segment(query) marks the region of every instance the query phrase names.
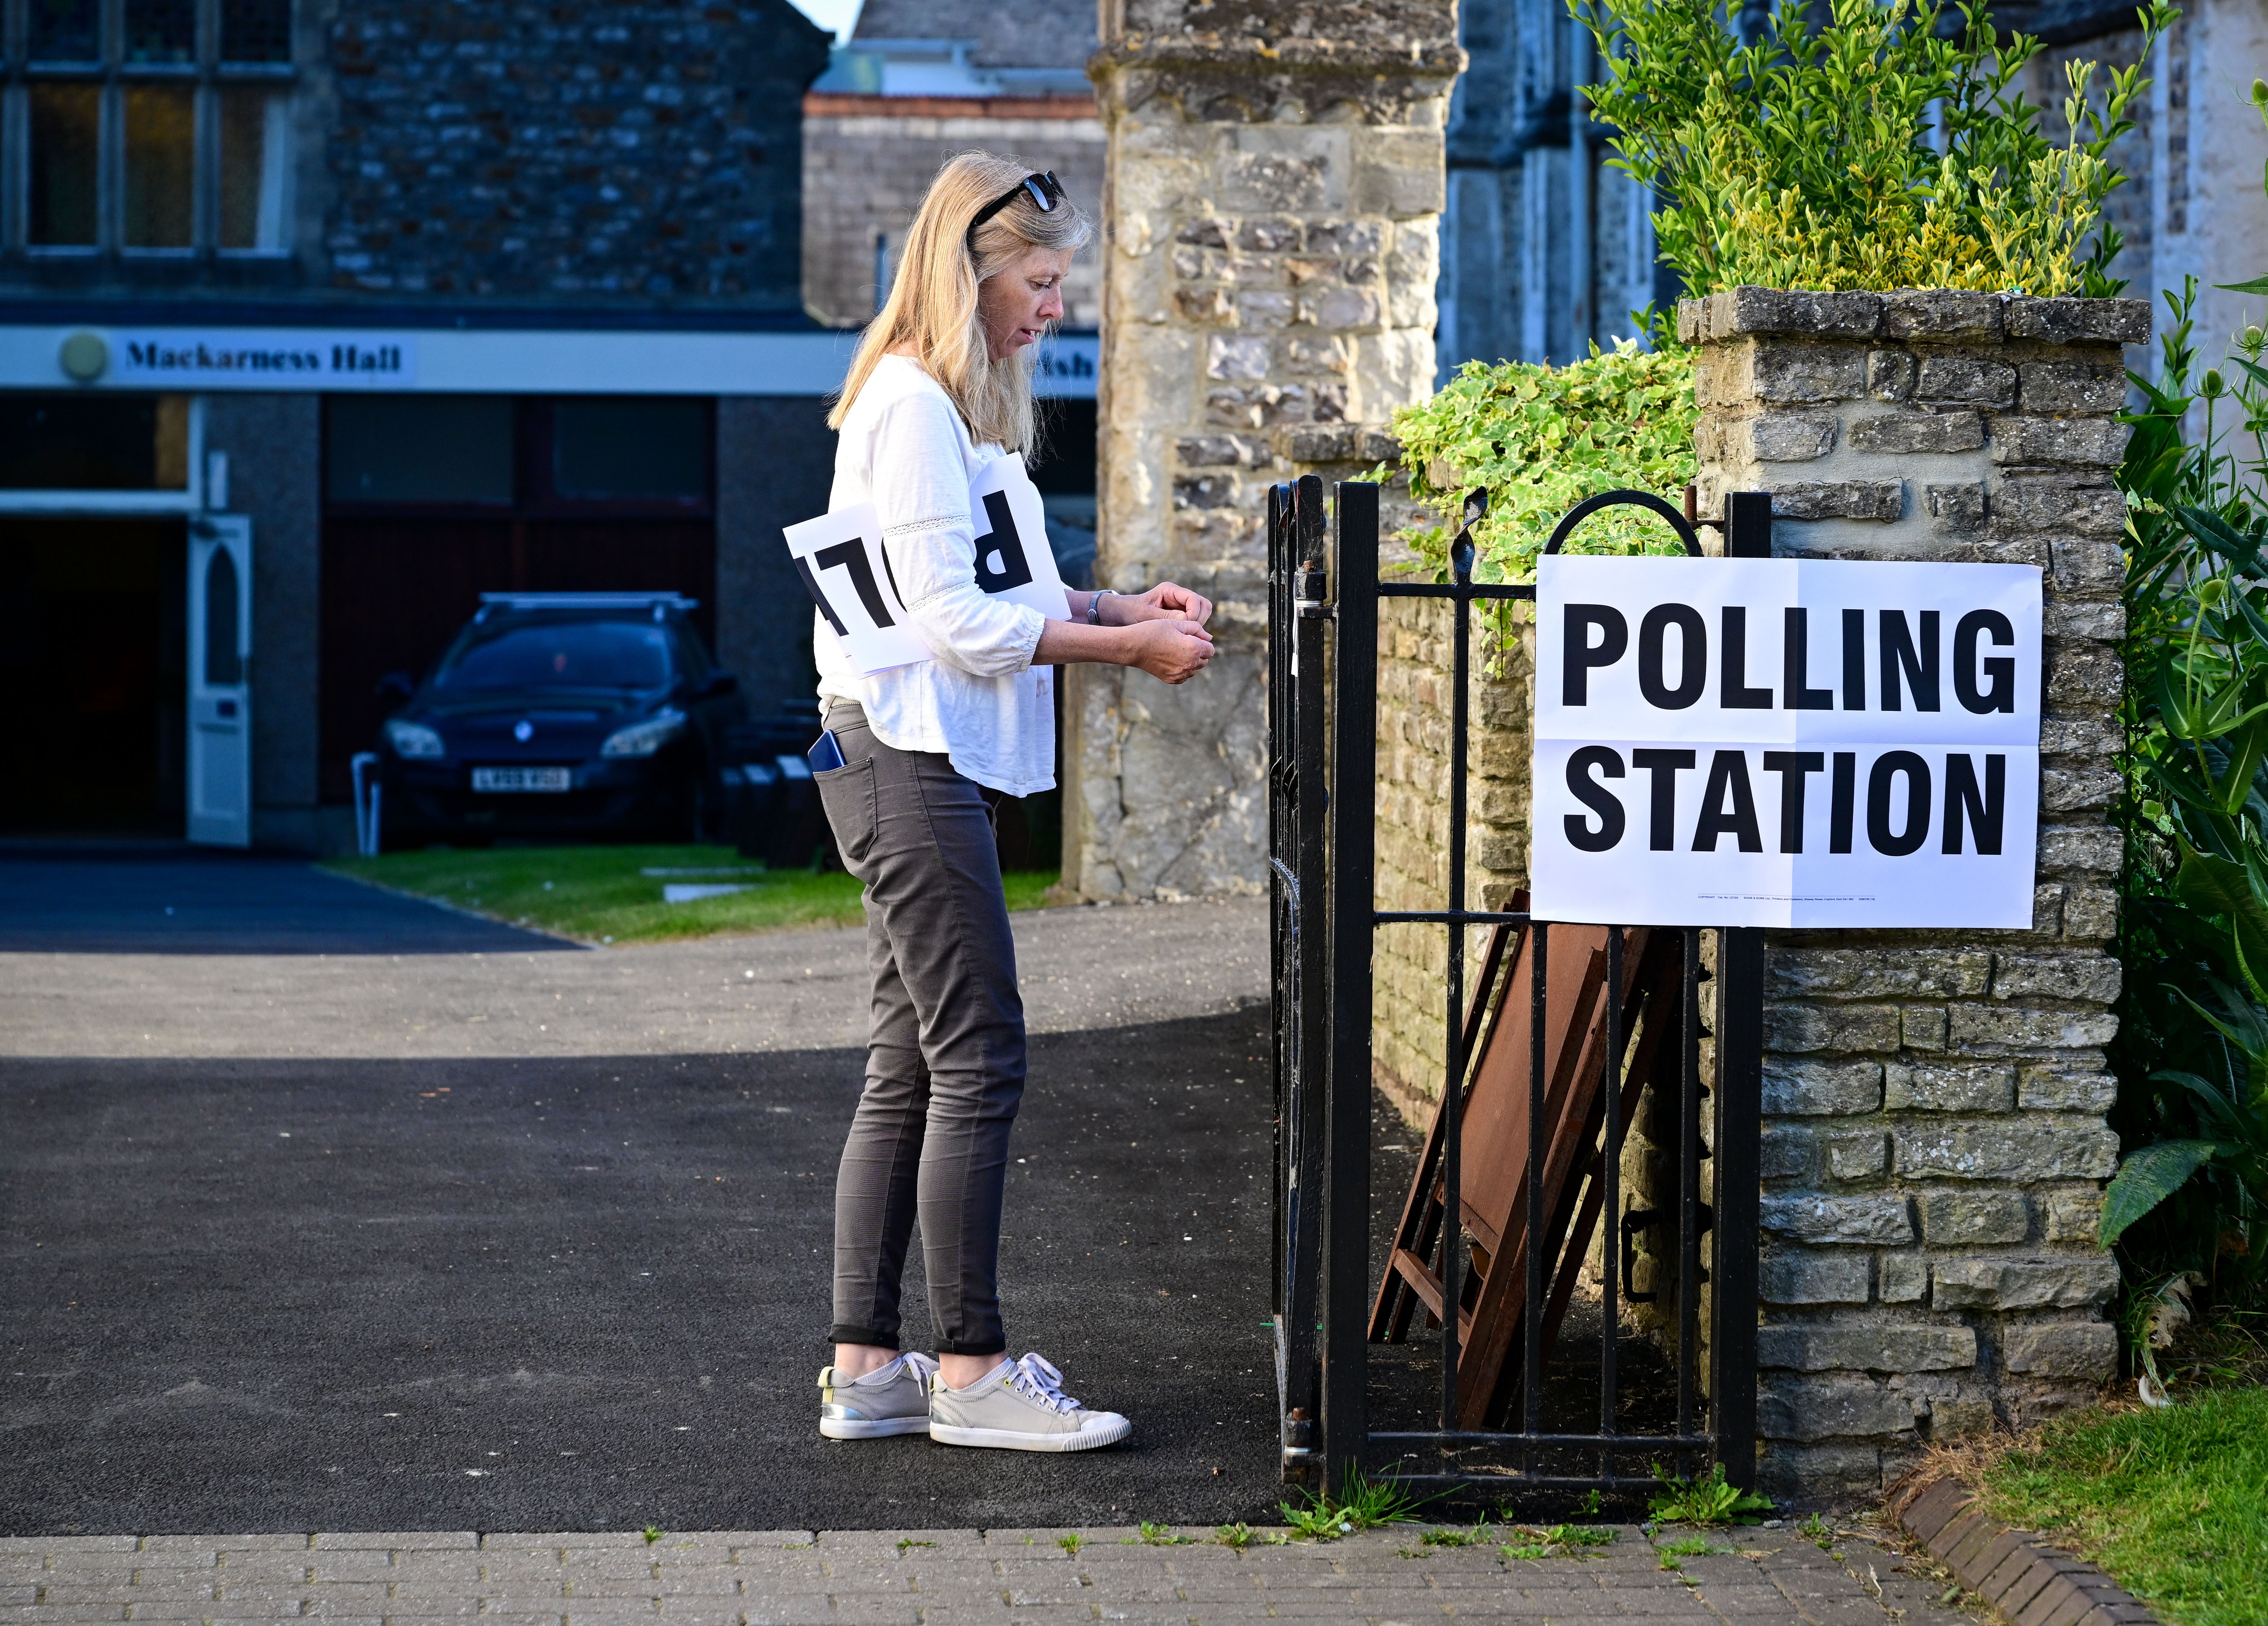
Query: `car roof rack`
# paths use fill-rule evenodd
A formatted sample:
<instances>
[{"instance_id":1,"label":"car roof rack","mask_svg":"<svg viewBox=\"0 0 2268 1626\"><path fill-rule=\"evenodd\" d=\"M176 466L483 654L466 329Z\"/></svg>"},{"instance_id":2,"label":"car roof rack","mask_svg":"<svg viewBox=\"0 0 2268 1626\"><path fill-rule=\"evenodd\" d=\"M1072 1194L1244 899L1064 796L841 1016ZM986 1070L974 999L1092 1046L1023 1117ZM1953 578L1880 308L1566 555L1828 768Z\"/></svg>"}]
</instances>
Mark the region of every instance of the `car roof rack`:
<instances>
[{"instance_id":1,"label":"car roof rack","mask_svg":"<svg viewBox=\"0 0 2268 1626\"><path fill-rule=\"evenodd\" d=\"M667 607L688 612L697 607L699 600L671 592L482 592L479 597L483 607L502 607L512 609L585 609Z\"/></svg>"},{"instance_id":2,"label":"car roof rack","mask_svg":"<svg viewBox=\"0 0 2268 1626\"><path fill-rule=\"evenodd\" d=\"M671 613L686 614L696 607L699 600L673 592L482 592L482 606L473 617L475 625L484 624L496 611L592 611L621 610L648 612L654 622L664 622Z\"/></svg>"}]
</instances>

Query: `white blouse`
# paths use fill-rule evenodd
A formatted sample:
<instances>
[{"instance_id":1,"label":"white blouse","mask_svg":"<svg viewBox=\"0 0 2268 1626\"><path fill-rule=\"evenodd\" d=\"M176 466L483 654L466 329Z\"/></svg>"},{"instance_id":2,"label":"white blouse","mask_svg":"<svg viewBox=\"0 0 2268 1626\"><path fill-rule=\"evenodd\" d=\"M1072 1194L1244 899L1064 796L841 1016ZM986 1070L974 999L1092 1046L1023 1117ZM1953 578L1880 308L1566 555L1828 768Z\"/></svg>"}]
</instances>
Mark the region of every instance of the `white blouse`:
<instances>
[{"instance_id":1,"label":"white blouse","mask_svg":"<svg viewBox=\"0 0 2268 1626\"><path fill-rule=\"evenodd\" d=\"M1031 664L1045 619L1032 607L990 599L977 586L969 489L983 469L1005 453L997 445L976 446L949 396L917 361L893 354L881 358L850 407L839 435L829 511L873 501L879 518L894 582L917 632L937 658L858 677L816 610L813 624L819 695L858 703L879 739L898 749L945 754L956 770L982 785L1020 797L1053 787L1055 746L1051 673Z\"/></svg>"}]
</instances>

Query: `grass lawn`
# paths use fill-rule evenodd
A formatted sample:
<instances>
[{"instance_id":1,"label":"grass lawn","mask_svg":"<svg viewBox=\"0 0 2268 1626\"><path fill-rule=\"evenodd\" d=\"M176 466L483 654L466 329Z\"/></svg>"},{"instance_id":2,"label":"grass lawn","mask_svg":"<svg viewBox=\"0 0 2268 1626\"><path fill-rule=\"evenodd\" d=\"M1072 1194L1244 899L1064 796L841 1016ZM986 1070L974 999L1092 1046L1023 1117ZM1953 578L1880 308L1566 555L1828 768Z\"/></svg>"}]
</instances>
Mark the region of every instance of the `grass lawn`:
<instances>
[{"instance_id":1,"label":"grass lawn","mask_svg":"<svg viewBox=\"0 0 2268 1626\"><path fill-rule=\"evenodd\" d=\"M2268 1388L2250 1387L2198 1390L2168 1409L2081 1413L2055 1424L2008 1451L1981 1475L1991 1510L2012 1525L2042 1532L2098 1564L2175 1626L2254 1626L2268 1618Z\"/></svg>"},{"instance_id":2,"label":"grass lawn","mask_svg":"<svg viewBox=\"0 0 2268 1626\"><path fill-rule=\"evenodd\" d=\"M592 944L625 945L860 923L860 884L844 872L770 872L723 846L552 846L448 850L333 859L323 866L350 877ZM1009 873L1005 881L1010 909L1038 909L1058 875L1051 872ZM737 885L747 890L676 903L665 901L664 887L669 886Z\"/></svg>"}]
</instances>

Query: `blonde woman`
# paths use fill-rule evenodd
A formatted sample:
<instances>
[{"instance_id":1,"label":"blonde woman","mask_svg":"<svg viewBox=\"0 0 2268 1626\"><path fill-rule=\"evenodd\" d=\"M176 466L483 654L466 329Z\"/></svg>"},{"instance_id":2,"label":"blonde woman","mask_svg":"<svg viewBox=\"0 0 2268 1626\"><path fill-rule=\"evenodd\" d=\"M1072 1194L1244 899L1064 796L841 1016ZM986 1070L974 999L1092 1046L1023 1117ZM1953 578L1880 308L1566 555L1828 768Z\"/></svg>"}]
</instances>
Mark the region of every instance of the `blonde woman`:
<instances>
[{"instance_id":1,"label":"blonde woman","mask_svg":"<svg viewBox=\"0 0 2268 1626\"><path fill-rule=\"evenodd\" d=\"M924 1432L944 1444L1073 1452L1122 1440L1131 1424L1064 1395L1058 1370L1035 1353L1008 1360L996 1276L1007 1145L1025 1081L1027 1037L986 791L1021 797L1053 784L1052 666L1086 660L1138 667L1170 684L1188 681L1211 657L1208 600L1169 583L1134 594L1071 592L1068 622L985 596L977 585L970 484L990 461L1035 445L1029 349L1062 315L1061 284L1092 226L1051 175L990 154L966 153L944 166L917 212L888 301L865 333L829 423L840 431L830 509L873 503L895 586L933 659L858 678L816 621L821 703L843 763L816 778L845 865L864 883L872 989L867 1077L838 1170L832 1365L821 1372L822 1435L841 1440ZM938 1357L899 1350L901 1272L917 1216Z\"/></svg>"}]
</instances>

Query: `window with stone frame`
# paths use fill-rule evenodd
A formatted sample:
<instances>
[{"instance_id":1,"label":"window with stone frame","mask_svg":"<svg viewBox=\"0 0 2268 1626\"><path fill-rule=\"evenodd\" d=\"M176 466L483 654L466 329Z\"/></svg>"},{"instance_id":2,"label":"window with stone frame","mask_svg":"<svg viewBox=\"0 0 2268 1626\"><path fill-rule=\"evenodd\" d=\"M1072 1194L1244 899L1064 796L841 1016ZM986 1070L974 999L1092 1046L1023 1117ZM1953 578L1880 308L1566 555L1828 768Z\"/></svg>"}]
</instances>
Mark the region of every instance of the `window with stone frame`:
<instances>
[{"instance_id":1,"label":"window with stone frame","mask_svg":"<svg viewBox=\"0 0 2268 1626\"><path fill-rule=\"evenodd\" d=\"M292 0L0 0L0 242L39 257L110 254L142 259L284 255L291 246Z\"/></svg>"}]
</instances>

